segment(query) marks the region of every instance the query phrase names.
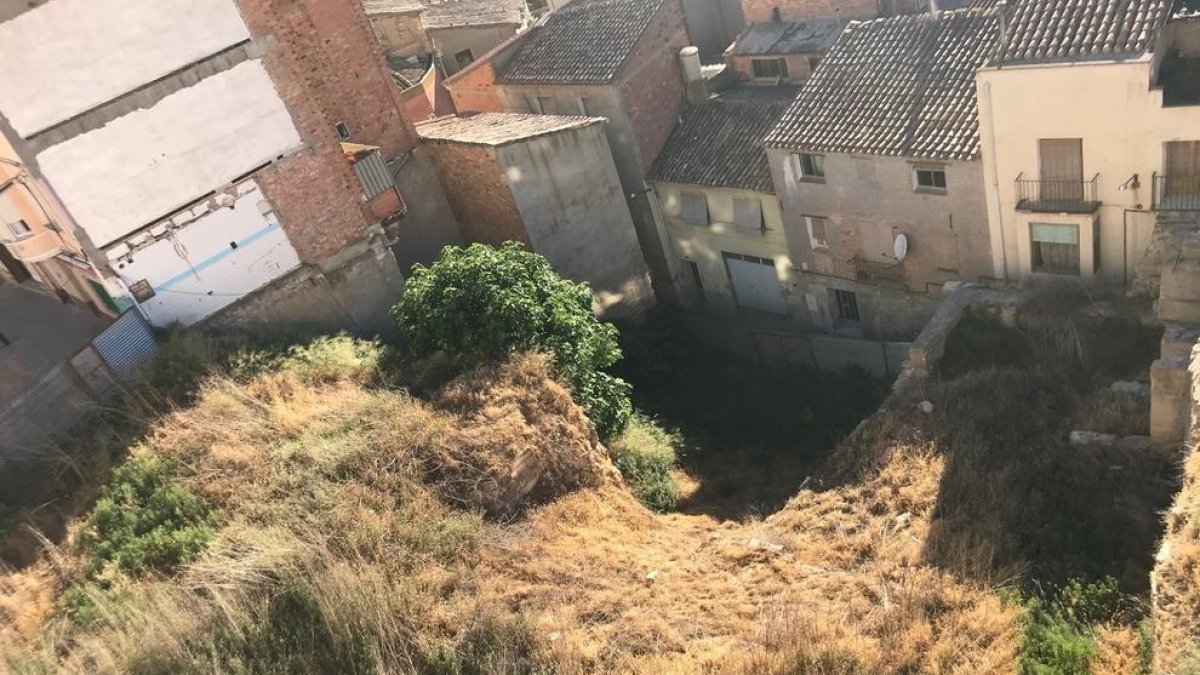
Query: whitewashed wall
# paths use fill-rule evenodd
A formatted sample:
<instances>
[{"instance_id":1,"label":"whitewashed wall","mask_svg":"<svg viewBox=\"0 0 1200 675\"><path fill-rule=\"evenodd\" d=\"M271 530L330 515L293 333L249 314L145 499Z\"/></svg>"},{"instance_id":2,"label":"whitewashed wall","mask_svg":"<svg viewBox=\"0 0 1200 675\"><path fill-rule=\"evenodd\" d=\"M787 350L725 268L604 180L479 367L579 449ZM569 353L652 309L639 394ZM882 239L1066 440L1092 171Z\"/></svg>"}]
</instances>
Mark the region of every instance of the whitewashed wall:
<instances>
[{"instance_id":1,"label":"whitewashed wall","mask_svg":"<svg viewBox=\"0 0 1200 675\"><path fill-rule=\"evenodd\" d=\"M147 247L110 261L114 270L131 286L144 279L155 289L155 296L141 304L154 324L162 326L175 322L188 325L207 317L297 267L299 259L275 217L266 206L260 189L252 182L242 184L242 193L231 208L219 208Z\"/></svg>"},{"instance_id":2,"label":"whitewashed wall","mask_svg":"<svg viewBox=\"0 0 1200 675\"><path fill-rule=\"evenodd\" d=\"M302 144L289 114L260 61L248 61L169 96L152 107L126 115L97 130L75 137L38 154L43 173L77 222L87 231L96 245L103 246L140 227L165 216L205 194L267 162L298 148Z\"/></svg>"},{"instance_id":3,"label":"whitewashed wall","mask_svg":"<svg viewBox=\"0 0 1200 675\"><path fill-rule=\"evenodd\" d=\"M54 0L0 25L0 107L16 131L24 137L45 129L249 38L249 34L233 0Z\"/></svg>"}]
</instances>

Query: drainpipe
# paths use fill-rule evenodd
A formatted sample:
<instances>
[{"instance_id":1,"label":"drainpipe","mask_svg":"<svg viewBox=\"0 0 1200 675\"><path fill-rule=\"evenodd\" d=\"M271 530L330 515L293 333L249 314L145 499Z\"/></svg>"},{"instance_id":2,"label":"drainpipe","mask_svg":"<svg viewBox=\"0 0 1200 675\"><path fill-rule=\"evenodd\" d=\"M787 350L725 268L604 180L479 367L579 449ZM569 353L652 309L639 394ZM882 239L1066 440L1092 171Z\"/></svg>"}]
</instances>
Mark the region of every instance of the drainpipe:
<instances>
[{"instance_id":1,"label":"drainpipe","mask_svg":"<svg viewBox=\"0 0 1200 675\"><path fill-rule=\"evenodd\" d=\"M991 187L995 204L995 211L994 215L999 237L1000 251L1000 269L996 270L994 261L994 272L997 278L1008 282L1008 269L1006 244L1004 232L1003 209L1000 198L999 177L997 159L997 148L995 132L995 120L992 102L991 83L989 82L983 85L983 97L988 123L988 130L990 143L992 150L990 161L993 176Z\"/></svg>"}]
</instances>

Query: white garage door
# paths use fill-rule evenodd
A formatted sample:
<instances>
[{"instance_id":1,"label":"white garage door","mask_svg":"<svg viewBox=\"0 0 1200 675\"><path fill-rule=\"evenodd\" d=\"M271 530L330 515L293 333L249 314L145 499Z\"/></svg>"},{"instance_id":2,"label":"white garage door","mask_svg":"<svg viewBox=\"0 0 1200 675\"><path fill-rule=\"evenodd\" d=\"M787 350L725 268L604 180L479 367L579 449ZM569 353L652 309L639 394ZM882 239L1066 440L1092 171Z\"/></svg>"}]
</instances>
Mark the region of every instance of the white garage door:
<instances>
[{"instance_id":1,"label":"white garage door","mask_svg":"<svg viewBox=\"0 0 1200 675\"><path fill-rule=\"evenodd\" d=\"M773 260L736 254L724 253L725 258L738 306L743 309L751 309L786 315L786 304Z\"/></svg>"}]
</instances>

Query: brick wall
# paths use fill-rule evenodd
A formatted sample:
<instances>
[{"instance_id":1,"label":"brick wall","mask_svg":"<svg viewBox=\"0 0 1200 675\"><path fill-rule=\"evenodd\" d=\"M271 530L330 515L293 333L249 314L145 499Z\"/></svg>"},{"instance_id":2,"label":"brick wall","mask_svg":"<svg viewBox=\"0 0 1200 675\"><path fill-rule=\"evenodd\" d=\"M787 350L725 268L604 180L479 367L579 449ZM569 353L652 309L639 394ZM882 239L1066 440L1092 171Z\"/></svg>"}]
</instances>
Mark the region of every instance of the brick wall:
<instances>
[{"instance_id":1,"label":"brick wall","mask_svg":"<svg viewBox=\"0 0 1200 675\"><path fill-rule=\"evenodd\" d=\"M265 64L307 147L302 151L278 162L261 174L261 183L284 228L303 261L322 261L366 237L374 221L362 200L362 189L341 151L334 124L346 122L355 141L382 146L385 156L392 157L415 145L415 133L400 112L399 92L386 72L381 51L358 0L239 0L240 8L254 38L266 45Z\"/></svg>"},{"instance_id":2,"label":"brick wall","mask_svg":"<svg viewBox=\"0 0 1200 675\"><path fill-rule=\"evenodd\" d=\"M505 110L495 83L496 75L494 64L489 61L478 61L469 69L461 71L445 84L450 93L456 110L460 112L472 112L501 111Z\"/></svg>"},{"instance_id":3,"label":"brick wall","mask_svg":"<svg viewBox=\"0 0 1200 675\"><path fill-rule=\"evenodd\" d=\"M648 169L661 150L678 120L680 108L685 94L678 54L690 41L679 0L669 0L664 6L655 22L648 30L629 58L622 74L618 89L625 110L633 127L643 169Z\"/></svg>"},{"instance_id":4,"label":"brick wall","mask_svg":"<svg viewBox=\"0 0 1200 675\"><path fill-rule=\"evenodd\" d=\"M822 54L788 54L782 56L787 62L788 75L786 82L794 84L801 84L811 77L810 58L815 57L820 58ZM778 58L778 55L762 57L741 56L727 55L726 60L729 69L736 74L739 81L745 82L754 81L752 61L756 58Z\"/></svg>"},{"instance_id":5,"label":"brick wall","mask_svg":"<svg viewBox=\"0 0 1200 675\"><path fill-rule=\"evenodd\" d=\"M487 147L447 142L431 141L424 145L436 169L464 240L497 245L509 240L529 243L522 218L494 149Z\"/></svg>"},{"instance_id":6,"label":"brick wall","mask_svg":"<svg viewBox=\"0 0 1200 675\"><path fill-rule=\"evenodd\" d=\"M879 10L877 0L742 0L743 14L747 22L761 22L773 20L773 8L779 7L782 20L793 20L814 17L832 17L841 16L854 17L875 16Z\"/></svg>"}]
</instances>

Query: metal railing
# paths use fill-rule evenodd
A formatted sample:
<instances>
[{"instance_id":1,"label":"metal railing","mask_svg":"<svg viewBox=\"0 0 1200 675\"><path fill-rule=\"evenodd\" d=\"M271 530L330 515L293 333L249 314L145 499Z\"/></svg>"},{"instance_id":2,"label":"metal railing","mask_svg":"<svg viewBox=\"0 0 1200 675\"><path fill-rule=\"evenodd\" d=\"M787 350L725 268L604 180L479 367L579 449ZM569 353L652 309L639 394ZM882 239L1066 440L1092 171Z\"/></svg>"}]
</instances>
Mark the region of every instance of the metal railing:
<instances>
[{"instance_id":1,"label":"metal railing","mask_svg":"<svg viewBox=\"0 0 1200 675\"><path fill-rule=\"evenodd\" d=\"M896 283L903 284L903 271L901 265L897 263L887 263L869 260L856 256L852 261L856 279L863 281L868 281Z\"/></svg>"},{"instance_id":2,"label":"metal railing","mask_svg":"<svg viewBox=\"0 0 1200 675\"><path fill-rule=\"evenodd\" d=\"M1017 200L1016 209L1022 211L1049 213L1093 213L1099 208L1098 191L1098 174L1087 180L1039 180L1025 178L1023 172L1015 180L1015 184Z\"/></svg>"},{"instance_id":3,"label":"metal railing","mask_svg":"<svg viewBox=\"0 0 1200 675\"><path fill-rule=\"evenodd\" d=\"M1200 175L1160 175L1155 173L1152 178L1152 209L1158 211L1193 211L1200 210Z\"/></svg>"}]
</instances>

